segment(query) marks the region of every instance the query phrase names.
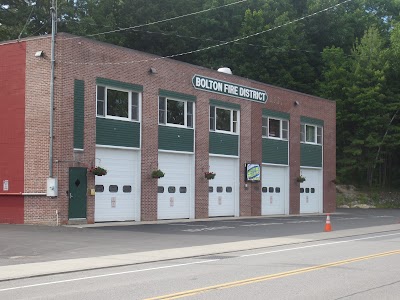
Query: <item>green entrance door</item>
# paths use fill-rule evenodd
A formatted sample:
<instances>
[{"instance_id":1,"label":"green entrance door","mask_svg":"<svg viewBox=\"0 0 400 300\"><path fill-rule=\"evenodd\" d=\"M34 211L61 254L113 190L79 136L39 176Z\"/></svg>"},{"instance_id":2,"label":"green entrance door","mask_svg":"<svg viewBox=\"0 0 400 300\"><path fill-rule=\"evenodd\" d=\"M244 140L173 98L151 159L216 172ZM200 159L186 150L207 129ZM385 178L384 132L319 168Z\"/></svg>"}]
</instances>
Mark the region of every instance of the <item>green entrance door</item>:
<instances>
[{"instance_id":1,"label":"green entrance door","mask_svg":"<svg viewBox=\"0 0 400 300\"><path fill-rule=\"evenodd\" d=\"M87 169L85 168L74 167L69 169L69 219L86 218L87 202Z\"/></svg>"}]
</instances>

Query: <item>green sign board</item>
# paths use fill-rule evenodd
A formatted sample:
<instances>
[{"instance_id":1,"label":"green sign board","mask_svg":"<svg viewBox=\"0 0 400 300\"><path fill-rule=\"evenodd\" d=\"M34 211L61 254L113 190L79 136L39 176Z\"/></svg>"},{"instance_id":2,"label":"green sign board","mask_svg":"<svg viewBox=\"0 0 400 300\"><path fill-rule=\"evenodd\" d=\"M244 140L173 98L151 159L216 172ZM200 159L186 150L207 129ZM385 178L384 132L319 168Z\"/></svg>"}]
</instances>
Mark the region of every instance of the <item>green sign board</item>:
<instances>
[{"instance_id":1,"label":"green sign board","mask_svg":"<svg viewBox=\"0 0 400 300\"><path fill-rule=\"evenodd\" d=\"M216 79L205 77L198 75L194 75L192 79L192 83L195 88L201 90L225 95L253 101L261 103L265 103L268 97L266 91L255 89L250 87L242 86L236 84L223 81Z\"/></svg>"},{"instance_id":2,"label":"green sign board","mask_svg":"<svg viewBox=\"0 0 400 300\"><path fill-rule=\"evenodd\" d=\"M245 181L259 182L261 178L261 169L259 164L250 164L250 163L245 165Z\"/></svg>"}]
</instances>

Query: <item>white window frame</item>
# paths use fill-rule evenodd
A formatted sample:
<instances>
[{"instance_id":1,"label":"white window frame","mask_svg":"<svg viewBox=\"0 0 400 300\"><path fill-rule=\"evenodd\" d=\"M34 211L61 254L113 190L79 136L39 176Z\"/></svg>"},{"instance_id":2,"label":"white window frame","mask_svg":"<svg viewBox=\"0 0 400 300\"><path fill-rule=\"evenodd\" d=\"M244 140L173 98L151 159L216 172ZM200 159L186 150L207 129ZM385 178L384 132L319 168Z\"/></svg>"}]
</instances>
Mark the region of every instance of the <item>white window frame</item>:
<instances>
[{"instance_id":1,"label":"white window frame","mask_svg":"<svg viewBox=\"0 0 400 300\"><path fill-rule=\"evenodd\" d=\"M161 125L173 127L194 129L195 127L195 119L194 121L195 113L195 103L191 101L184 100L176 98L160 96L158 98L158 124ZM168 123L168 118L167 114L168 108L168 100L182 102L184 103L184 125L176 124L172 123ZM164 98L164 105L165 109L164 114L165 114L164 119L165 119L163 123L160 121L159 111L160 113L160 104L161 98ZM192 103L192 126L188 126L188 102Z\"/></svg>"},{"instance_id":2,"label":"white window frame","mask_svg":"<svg viewBox=\"0 0 400 300\"><path fill-rule=\"evenodd\" d=\"M323 127L318 125L305 123L301 123L300 136L300 142L306 144L323 145ZM306 126L313 127L314 129L314 140L313 142L307 141L307 133ZM321 134L322 135L318 135L318 129L320 129ZM320 136L320 142L318 142L318 137Z\"/></svg>"},{"instance_id":3,"label":"white window frame","mask_svg":"<svg viewBox=\"0 0 400 300\"><path fill-rule=\"evenodd\" d=\"M267 120L267 126L262 125L263 128L266 128L267 134L268 135L264 135L262 132L262 137L271 139L288 141L289 139L289 120L272 117L263 116L262 118ZM270 129L269 122L270 120L274 120L279 121L279 127L280 132L279 133L279 137L270 136ZM283 133L284 131L283 126L283 122L286 122L287 124L287 138L283 138Z\"/></svg>"},{"instance_id":4,"label":"white window frame","mask_svg":"<svg viewBox=\"0 0 400 300\"><path fill-rule=\"evenodd\" d=\"M210 132L214 132L230 134L238 135L240 131L240 121L239 123L240 117L240 111L238 110L233 109L215 105L210 105L209 112L209 122L211 119L211 111L213 107L214 109L214 129L210 129L210 121L209 124L209 130ZM230 111L230 131L220 130L219 131L216 127L217 121L217 109L221 109L225 110ZM236 122L234 119L234 112L236 112ZM236 130L234 130L234 123L236 123Z\"/></svg>"},{"instance_id":5,"label":"white window frame","mask_svg":"<svg viewBox=\"0 0 400 300\"><path fill-rule=\"evenodd\" d=\"M141 118L141 111L142 93L140 92L125 89L117 88L111 86L101 85L96 85L96 117L108 119L120 120L125 121L140 122ZM108 115L107 108L107 94L108 96L107 90L111 90L124 92L128 93L128 117L123 117ZM104 111L104 115L99 115L98 113L98 109L97 104L99 100L98 98L98 87L100 87L104 88ZM138 95L138 112L137 119L132 119L132 94L134 93Z\"/></svg>"}]
</instances>

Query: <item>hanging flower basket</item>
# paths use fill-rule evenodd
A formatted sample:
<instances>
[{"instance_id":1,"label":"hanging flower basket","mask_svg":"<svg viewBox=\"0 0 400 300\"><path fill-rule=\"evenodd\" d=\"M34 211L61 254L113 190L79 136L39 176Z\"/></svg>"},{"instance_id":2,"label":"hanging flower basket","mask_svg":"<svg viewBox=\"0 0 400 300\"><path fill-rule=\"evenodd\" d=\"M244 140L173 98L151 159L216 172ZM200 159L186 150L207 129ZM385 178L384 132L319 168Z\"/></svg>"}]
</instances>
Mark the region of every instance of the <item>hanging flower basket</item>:
<instances>
[{"instance_id":1,"label":"hanging flower basket","mask_svg":"<svg viewBox=\"0 0 400 300\"><path fill-rule=\"evenodd\" d=\"M161 178L165 176L165 173L163 172L159 169L154 171L151 174L152 178Z\"/></svg>"},{"instance_id":2,"label":"hanging flower basket","mask_svg":"<svg viewBox=\"0 0 400 300\"><path fill-rule=\"evenodd\" d=\"M208 180L210 180L215 179L213 178L217 175L215 173L211 172L205 172L205 178Z\"/></svg>"},{"instance_id":3,"label":"hanging flower basket","mask_svg":"<svg viewBox=\"0 0 400 300\"><path fill-rule=\"evenodd\" d=\"M97 176L103 176L107 174L107 170L101 167L97 166L95 167L93 167L89 169L89 172Z\"/></svg>"},{"instance_id":4,"label":"hanging flower basket","mask_svg":"<svg viewBox=\"0 0 400 300\"><path fill-rule=\"evenodd\" d=\"M303 176L301 175L297 177L297 182L303 183L302 182L306 181L306 178Z\"/></svg>"}]
</instances>

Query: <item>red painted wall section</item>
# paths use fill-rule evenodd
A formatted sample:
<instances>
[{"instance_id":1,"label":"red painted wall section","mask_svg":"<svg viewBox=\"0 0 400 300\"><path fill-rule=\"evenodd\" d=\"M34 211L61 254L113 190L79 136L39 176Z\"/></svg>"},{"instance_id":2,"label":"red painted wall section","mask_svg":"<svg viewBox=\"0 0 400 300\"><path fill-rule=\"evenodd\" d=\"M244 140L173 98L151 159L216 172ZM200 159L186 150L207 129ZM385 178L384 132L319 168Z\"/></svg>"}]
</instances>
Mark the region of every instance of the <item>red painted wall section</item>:
<instances>
[{"instance_id":1,"label":"red painted wall section","mask_svg":"<svg viewBox=\"0 0 400 300\"><path fill-rule=\"evenodd\" d=\"M24 200L22 195L15 195L15 194L24 192L24 158L25 124L25 80L26 58L26 45L23 41L19 43L15 43L0 45L0 151L0 223L24 223ZM8 179L8 190L4 190L4 181Z\"/></svg>"}]
</instances>

